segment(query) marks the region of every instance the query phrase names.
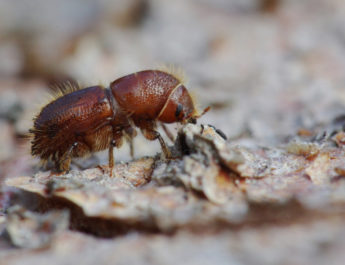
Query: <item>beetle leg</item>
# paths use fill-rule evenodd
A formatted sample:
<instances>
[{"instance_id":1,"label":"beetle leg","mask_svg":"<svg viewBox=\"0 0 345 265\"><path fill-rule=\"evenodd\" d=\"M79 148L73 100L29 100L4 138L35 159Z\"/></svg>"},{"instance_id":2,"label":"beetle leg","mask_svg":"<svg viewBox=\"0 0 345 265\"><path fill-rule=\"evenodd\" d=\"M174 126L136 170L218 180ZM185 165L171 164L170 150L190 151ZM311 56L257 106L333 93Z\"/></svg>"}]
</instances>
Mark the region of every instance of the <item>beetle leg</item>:
<instances>
[{"instance_id":1,"label":"beetle leg","mask_svg":"<svg viewBox=\"0 0 345 265\"><path fill-rule=\"evenodd\" d=\"M130 150L130 154L132 161L134 158L134 152L133 137L131 135L127 134L123 135L125 136L127 142L128 142Z\"/></svg>"},{"instance_id":2,"label":"beetle leg","mask_svg":"<svg viewBox=\"0 0 345 265\"><path fill-rule=\"evenodd\" d=\"M172 157L171 153L166 144L164 140L161 136L159 132L152 129L153 130L149 130L145 129L142 131L145 138L149 140L154 140L158 139L160 143L161 147L166 158L167 159L171 159Z\"/></svg>"},{"instance_id":3,"label":"beetle leg","mask_svg":"<svg viewBox=\"0 0 345 265\"><path fill-rule=\"evenodd\" d=\"M134 159L134 147L133 140L135 136L136 138L137 133L135 129L131 126L129 127L127 127L124 131L124 135L126 139L129 144L130 151L130 155L132 160Z\"/></svg>"},{"instance_id":4,"label":"beetle leg","mask_svg":"<svg viewBox=\"0 0 345 265\"><path fill-rule=\"evenodd\" d=\"M134 147L133 140L134 139L130 138L129 143L130 150L130 154L132 161L134 158Z\"/></svg>"},{"instance_id":5,"label":"beetle leg","mask_svg":"<svg viewBox=\"0 0 345 265\"><path fill-rule=\"evenodd\" d=\"M97 168L103 173L101 174L105 174L105 170L104 169L101 165L97 165L96 168Z\"/></svg>"},{"instance_id":6,"label":"beetle leg","mask_svg":"<svg viewBox=\"0 0 345 265\"><path fill-rule=\"evenodd\" d=\"M173 135L168 128L164 123L161 123L161 125L165 133L171 141L172 142L174 143L175 140Z\"/></svg>"},{"instance_id":7,"label":"beetle leg","mask_svg":"<svg viewBox=\"0 0 345 265\"><path fill-rule=\"evenodd\" d=\"M157 137L159 141L163 151L165 155L166 159L171 159L172 157L171 153L167 146L165 142L159 133L160 132L155 132L157 133Z\"/></svg>"},{"instance_id":8,"label":"beetle leg","mask_svg":"<svg viewBox=\"0 0 345 265\"><path fill-rule=\"evenodd\" d=\"M114 151L114 146L116 146L116 144L115 140L112 140L109 147L109 155L108 153L109 158L109 162L110 176L111 177L113 176L114 160L114 156L113 149Z\"/></svg>"},{"instance_id":9,"label":"beetle leg","mask_svg":"<svg viewBox=\"0 0 345 265\"><path fill-rule=\"evenodd\" d=\"M74 142L67 152L65 152L61 158L55 160L56 169L60 172L65 172L69 171L71 162L71 154L73 150L78 144L78 142Z\"/></svg>"}]
</instances>

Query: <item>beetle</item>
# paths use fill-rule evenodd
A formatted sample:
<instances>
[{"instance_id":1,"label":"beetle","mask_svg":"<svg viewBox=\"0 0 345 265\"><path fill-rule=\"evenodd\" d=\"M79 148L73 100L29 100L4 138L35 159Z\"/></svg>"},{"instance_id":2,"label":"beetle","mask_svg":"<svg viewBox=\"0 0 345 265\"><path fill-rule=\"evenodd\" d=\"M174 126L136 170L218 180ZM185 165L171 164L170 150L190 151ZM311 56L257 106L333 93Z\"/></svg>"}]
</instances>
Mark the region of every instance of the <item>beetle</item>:
<instances>
[{"instance_id":1,"label":"beetle","mask_svg":"<svg viewBox=\"0 0 345 265\"><path fill-rule=\"evenodd\" d=\"M65 172L69 170L72 157L83 157L91 153L103 150L108 148L109 154L109 165L111 177L114 163L113 149L121 146L124 138L133 139L136 135L136 128L140 129L146 139L151 140L158 139L166 159L171 159L171 153L161 135L157 130L157 123L195 123L198 118L208 111L208 107L199 115L191 96L181 80L173 74L159 70L145 70L124 76L110 83L108 89L100 85L82 88L78 84L70 83L60 87L61 94L41 109L40 113L34 118L34 125L30 131L32 135L31 148L31 154L38 157L43 161L53 160L57 172Z\"/></svg>"}]
</instances>

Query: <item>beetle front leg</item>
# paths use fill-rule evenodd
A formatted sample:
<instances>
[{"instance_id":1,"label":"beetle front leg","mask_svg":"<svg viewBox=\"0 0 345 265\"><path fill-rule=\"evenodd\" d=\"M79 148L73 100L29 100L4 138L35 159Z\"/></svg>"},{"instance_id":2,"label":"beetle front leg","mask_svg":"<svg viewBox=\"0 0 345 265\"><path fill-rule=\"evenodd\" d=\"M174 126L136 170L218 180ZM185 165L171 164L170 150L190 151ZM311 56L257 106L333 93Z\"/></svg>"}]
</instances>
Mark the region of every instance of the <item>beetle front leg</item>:
<instances>
[{"instance_id":1,"label":"beetle front leg","mask_svg":"<svg viewBox=\"0 0 345 265\"><path fill-rule=\"evenodd\" d=\"M171 159L172 157L172 155L164 140L161 136L159 132L152 129L151 130L147 129L143 129L142 132L145 138L149 140L154 140L158 139L160 143L162 149L166 159Z\"/></svg>"},{"instance_id":2,"label":"beetle front leg","mask_svg":"<svg viewBox=\"0 0 345 265\"><path fill-rule=\"evenodd\" d=\"M168 128L164 123L161 123L161 125L165 133L171 141L173 144L175 141L175 139L173 135Z\"/></svg>"}]
</instances>

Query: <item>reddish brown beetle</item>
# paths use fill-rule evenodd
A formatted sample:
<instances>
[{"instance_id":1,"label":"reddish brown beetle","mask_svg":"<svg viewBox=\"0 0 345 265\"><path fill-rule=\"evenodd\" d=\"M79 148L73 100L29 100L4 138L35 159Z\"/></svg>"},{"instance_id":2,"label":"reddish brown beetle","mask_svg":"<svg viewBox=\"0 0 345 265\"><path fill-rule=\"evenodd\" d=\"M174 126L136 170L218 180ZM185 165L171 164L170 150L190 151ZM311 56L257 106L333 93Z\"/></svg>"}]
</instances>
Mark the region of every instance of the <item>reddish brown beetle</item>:
<instances>
[{"instance_id":1,"label":"reddish brown beetle","mask_svg":"<svg viewBox=\"0 0 345 265\"><path fill-rule=\"evenodd\" d=\"M170 158L171 154L163 139L157 130L157 122L166 123L181 122L179 123L193 122L210 109L206 108L200 116L197 111L189 92L178 78L166 72L157 70L147 70L128 75L113 81L108 88L96 86L81 88L75 86L61 87L62 94L44 107L34 120L34 126L30 131L33 135L31 153L44 161L51 160L55 163L56 170L60 172L68 171L73 157L82 157L90 153L99 151L109 148L109 165L111 172L114 165L113 148L122 146L124 136L130 139L136 136L135 126L139 128L147 139L152 140L158 139L166 158Z\"/></svg>"}]
</instances>

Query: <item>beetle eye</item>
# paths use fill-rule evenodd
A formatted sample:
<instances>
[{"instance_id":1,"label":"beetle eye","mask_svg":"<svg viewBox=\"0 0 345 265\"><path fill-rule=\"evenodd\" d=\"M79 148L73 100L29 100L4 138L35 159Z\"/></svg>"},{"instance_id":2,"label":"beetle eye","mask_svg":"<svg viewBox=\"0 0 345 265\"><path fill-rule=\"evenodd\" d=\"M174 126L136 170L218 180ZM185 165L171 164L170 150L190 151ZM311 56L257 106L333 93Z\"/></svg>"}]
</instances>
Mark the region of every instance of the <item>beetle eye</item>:
<instances>
[{"instance_id":1,"label":"beetle eye","mask_svg":"<svg viewBox=\"0 0 345 265\"><path fill-rule=\"evenodd\" d=\"M181 104L178 104L178 105L175 112L175 116L177 119L180 115L182 111L183 107Z\"/></svg>"}]
</instances>

